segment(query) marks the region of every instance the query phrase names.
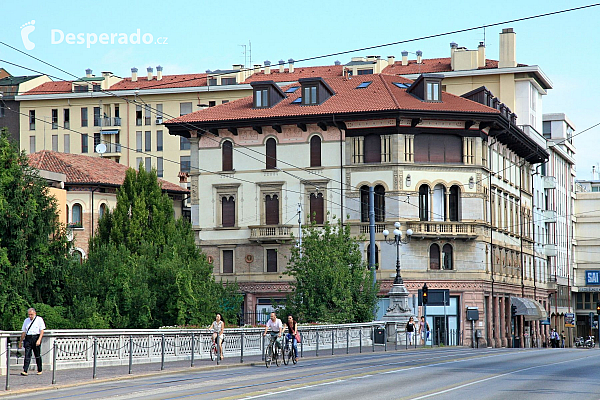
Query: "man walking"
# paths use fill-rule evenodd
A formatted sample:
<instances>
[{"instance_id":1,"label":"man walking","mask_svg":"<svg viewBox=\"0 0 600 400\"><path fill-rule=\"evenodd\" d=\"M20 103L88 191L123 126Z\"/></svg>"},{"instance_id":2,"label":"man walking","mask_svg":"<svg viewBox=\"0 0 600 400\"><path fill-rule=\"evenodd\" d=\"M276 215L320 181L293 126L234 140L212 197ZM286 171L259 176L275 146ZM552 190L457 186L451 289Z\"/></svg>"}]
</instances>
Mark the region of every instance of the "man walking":
<instances>
[{"instance_id":1,"label":"man walking","mask_svg":"<svg viewBox=\"0 0 600 400\"><path fill-rule=\"evenodd\" d=\"M27 376L31 360L32 350L35 356L37 367L37 374L42 375L42 361L40 348L43 335L46 328L43 319L36 314L36 310L33 308L28 308L28 318L26 318L23 324L21 337L19 343L19 348L25 347L25 357L22 375Z\"/></svg>"}]
</instances>

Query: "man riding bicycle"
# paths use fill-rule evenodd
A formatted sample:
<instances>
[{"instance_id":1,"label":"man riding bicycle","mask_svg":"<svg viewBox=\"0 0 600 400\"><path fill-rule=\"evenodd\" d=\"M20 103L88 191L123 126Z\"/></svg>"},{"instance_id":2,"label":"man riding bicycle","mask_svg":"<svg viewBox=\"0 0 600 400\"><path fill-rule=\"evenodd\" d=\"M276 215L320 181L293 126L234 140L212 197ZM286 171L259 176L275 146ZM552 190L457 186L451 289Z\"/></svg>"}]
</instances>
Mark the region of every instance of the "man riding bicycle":
<instances>
[{"instance_id":1,"label":"man riding bicycle","mask_svg":"<svg viewBox=\"0 0 600 400\"><path fill-rule=\"evenodd\" d=\"M283 330L284 328L281 320L277 318L275 312L271 312L270 318L267 322L263 336L266 336L267 332L269 332L271 336L271 341L274 341L277 348L281 348L282 346L281 342L282 338Z\"/></svg>"}]
</instances>

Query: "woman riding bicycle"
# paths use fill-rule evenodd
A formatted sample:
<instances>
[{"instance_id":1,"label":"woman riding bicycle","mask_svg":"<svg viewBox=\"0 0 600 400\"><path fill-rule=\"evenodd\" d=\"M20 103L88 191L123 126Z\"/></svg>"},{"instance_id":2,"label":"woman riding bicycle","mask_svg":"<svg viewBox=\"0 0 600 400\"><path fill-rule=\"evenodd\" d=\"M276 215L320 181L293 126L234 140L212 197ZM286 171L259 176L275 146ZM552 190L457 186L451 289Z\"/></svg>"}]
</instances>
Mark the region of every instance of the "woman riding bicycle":
<instances>
[{"instance_id":1,"label":"woman riding bicycle","mask_svg":"<svg viewBox=\"0 0 600 400\"><path fill-rule=\"evenodd\" d=\"M209 328L213 331L212 336L213 343L218 343L220 357L221 361L224 357L223 354L223 346L222 346L224 338L224 323L222 315L220 313L216 313L215 319ZM218 337L218 342L215 341Z\"/></svg>"},{"instance_id":2,"label":"woman riding bicycle","mask_svg":"<svg viewBox=\"0 0 600 400\"><path fill-rule=\"evenodd\" d=\"M294 352L295 363L298 361L298 357L297 340L296 338L298 334L297 327L297 322L292 315L288 315L286 324L287 326L288 332L286 335L286 343L290 340L292 341L292 345Z\"/></svg>"},{"instance_id":3,"label":"woman riding bicycle","mask_svg":"<svg viewBox=\"0 0 600 400\"><path fill-rule=\"evenodd\" d=\"M277 347L281 347L281 339L283 331L283 325L280 319L277 318L275 312L271 312L270 318L267 322L263 336L265 336L269 330L271 336L271 340L275 342Z\"/></svg>"}]
</instances>

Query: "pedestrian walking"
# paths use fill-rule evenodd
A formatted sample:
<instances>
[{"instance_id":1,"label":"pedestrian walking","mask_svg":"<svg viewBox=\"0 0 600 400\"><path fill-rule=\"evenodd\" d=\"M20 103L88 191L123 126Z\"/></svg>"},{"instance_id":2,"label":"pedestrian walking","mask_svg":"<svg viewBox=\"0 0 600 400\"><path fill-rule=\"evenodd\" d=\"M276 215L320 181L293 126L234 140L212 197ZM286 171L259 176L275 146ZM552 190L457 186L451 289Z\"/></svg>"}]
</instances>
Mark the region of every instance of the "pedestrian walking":
<instances>
[{"instance_id":1,"label":"pedestrian walking","mask_svg":"<svg viewBox=\"0 0 600 400\"><path fill-rule=\"evenodd\" d=\"M413 336L416 342L416 339L415 332L417 329L415 325L413 317L410 317L408 323L407 321L406 329L409 345L413 345Z\"/></svg>"},{"instance_id":2,"label":"pedestrian walking","mask_svg":"<svg viewBox=\"0 0 600 400\"><path fill-rule=\"evenodd\" d=\"M32 350L35 357L37 366L37 374L41 376L42 372L41 343L46 327L42 318L36 314L36 310L33 308L28 308L28 318L25 319L22 328L21 337L19 343L19 348L25 347L25 357L22 375L27 376L31 360Z\"/></svg>"},{"instance_id":3,"label":"pedestrian walking","mask_svg":"<svg viewBox=\"0 0 600 400\"><path fill-rule=\"evenodd\" d=\"M419 326L422 342L423 345L425 345L427 340L429 339L430 329L429 324L425 321L425 317L421 315L421 320Z\"/></svg>"}]
</instances>

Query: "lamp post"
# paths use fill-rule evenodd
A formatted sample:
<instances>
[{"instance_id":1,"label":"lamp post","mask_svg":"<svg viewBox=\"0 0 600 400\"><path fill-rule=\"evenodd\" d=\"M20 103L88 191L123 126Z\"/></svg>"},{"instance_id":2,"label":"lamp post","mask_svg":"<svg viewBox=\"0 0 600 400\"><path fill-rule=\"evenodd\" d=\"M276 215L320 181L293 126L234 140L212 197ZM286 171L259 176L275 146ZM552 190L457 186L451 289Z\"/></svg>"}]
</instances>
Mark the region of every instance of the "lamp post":
<instances>
[{"instance_id":1,"label":"lamp post","mask_svg":"<svg viewBox=\"0 0 600 400\"><path fill-rule=\"evenodd\" d=\"M403 284L403 280L401 276L400 267L401 267L400 260L400 246L404 244L408 244L410 240L413 233L411 229L407 229L406 234L404 240L402 237L402 233L400 229L400 222L395 222L394 226L395 228L393 232L394 236L393 238L388 238L390 232L387 229L383 231L384 239L387 244L396 246L396 250L397 255L396 260L396 275L394 280L394 284Z\"/></svg>"}]
</instances>

